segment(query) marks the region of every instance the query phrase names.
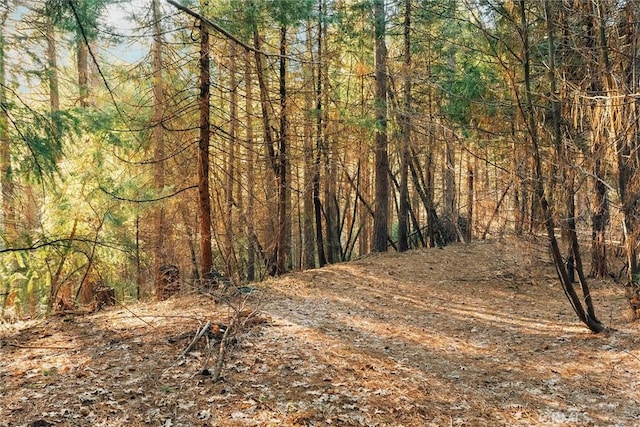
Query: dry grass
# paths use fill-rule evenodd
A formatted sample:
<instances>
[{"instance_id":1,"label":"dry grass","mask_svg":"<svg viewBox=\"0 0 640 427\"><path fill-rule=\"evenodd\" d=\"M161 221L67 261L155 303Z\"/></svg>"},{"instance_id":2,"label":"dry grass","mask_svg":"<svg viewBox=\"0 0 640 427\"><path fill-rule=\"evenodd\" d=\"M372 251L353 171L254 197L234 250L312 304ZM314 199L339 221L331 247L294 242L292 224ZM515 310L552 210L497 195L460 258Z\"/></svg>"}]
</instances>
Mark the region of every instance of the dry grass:
<instances>
[{"instance_id":1,"label":"dry grass","mask_svg":"<svg viewBox=\"0 0 640 427\"><path fill-rule=\"evenodd\" d=\"M60 318L6 328L1 332L0 365L0 425L23 425L40 420L71 426L166 425L178 426L301 425L387 425L391 426L458 425L634 425L640 417L638 326L628 322L624 290L606 281L591 282L599 317L616 331L596 337L579 324L560 288L543 245L518 241L494 241L394 254L369 256L357 261L290 275L263 283L249 301L270 322L243 329L229 353L222 382L214 383L204 374L215 362L215 352L204 348L184 359L178 357L189 340L168 340L195 329L207 321L224 322L232 313L223 305L214 306L209 298L185 297L154 304L143 304L86 317Z\"/></svg>"}]
</instances>

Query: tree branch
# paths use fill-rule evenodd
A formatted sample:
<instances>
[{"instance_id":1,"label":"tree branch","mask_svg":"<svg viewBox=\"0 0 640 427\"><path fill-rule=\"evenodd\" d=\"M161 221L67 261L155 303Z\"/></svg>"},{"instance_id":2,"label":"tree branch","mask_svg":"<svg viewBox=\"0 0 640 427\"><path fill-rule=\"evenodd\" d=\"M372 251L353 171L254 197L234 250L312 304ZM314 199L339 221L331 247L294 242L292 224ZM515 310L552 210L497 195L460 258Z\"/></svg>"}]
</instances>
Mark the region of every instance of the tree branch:
<instances>
[{"instance_id":1,"label":"tree branch","mask_svg":"<svg viewBox=\"0 0 640 427\"><path fill-rule=\"evenodd\" d=\"M37 243L30 246L10 248L6 248L0 249L0 254L12 252L30 251L34 251L48 246L56 246L66 244L73 242L88 243L97 245L113 249L117 249L126 252L126 250L122 248L115 244L104 242L97 241L96 239L82 238L60 238L52 240Z\"/></svg>"},{"instance_id":2,"label":"tree branch","mask_svg":"<svg viewBox=\"0 0 640 427\"><path fill-rule=\"evenodd\" d=\"M244 42L239 39L235 36L212 21L198 13L188 8L173 0L166 0L167 2L181 11L195 18L215 31L223 35L247 50L256 53L263 55L267 57L284 58L302 63L310 63L308 61L289 56L266 52Z\"/></svg>"},{"instance_id":3,"label":"tree branch","mask_svg":"<svg viewBox=\"0 0 640 427\"><path fill-rule=\"evenodd\" d=\"M113 198L118 200L123 201L134 203L150 203L159 201L171 198L185 191L198 188L198 185L193 185L178 190L170 194L155 198L149 199L132 199L123 197L109 191L105 188L101 186L99 187L101 191Z\"/></svg>"}]
</instances>

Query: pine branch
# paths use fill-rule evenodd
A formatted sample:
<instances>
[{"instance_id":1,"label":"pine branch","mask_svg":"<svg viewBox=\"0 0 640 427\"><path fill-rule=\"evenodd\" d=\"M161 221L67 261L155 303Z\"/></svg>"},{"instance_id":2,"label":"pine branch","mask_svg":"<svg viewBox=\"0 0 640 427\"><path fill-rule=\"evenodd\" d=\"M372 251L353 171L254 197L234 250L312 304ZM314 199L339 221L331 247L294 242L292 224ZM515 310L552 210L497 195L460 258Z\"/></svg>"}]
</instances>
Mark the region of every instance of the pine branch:
<instances>
[{"instance_id":1,"label":"pine branch","mask_svg":"<svg viewBox=\"0 0 640 427\"><path fill-rule=\"evenodd\" d=\"M302 63L311 63L308 61L290 56L266 52L244 42L212 21L198 13L188 8L173 0L166 0L167 2L181 11L195 18L212 29L249 51L263 55L267 57L283 58Z\"/></svg>"}]
</instances>

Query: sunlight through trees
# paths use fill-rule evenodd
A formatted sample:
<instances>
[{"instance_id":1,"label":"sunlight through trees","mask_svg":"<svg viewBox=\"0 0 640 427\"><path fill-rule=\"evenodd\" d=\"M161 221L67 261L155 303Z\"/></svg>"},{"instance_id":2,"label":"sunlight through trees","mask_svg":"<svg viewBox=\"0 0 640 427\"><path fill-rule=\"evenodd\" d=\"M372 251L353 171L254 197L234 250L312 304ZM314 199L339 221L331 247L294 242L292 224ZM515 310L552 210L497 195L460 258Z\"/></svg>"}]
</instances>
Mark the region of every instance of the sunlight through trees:
<instances>
[{"instance_id":1,"label":"sunlight through trees","mask_svg":"<svg viewBox=\"0 0 640 427\"><path fill-rule=\"evenodd\" d=\"M596 317L587 282L592 277L613 277L626 287L630 301L640 299L639 235L640 231L640 120L638 96L640 6L634 1L550 2L546 1L288 0L231 0L223 2L139 1L117 11L127 22L114 23L115 0L49 0L45 2L3 0L0 4L0 180L2 189L0 269L0 303L24 316L35 317L54 310L91 304L98 289L113 288L118 301L154 298L168 271L178 272L179 287L186 292L209 291L224 277L238 284L352 259L371 252L440 246L512 233L524 237L545 234L563 288L578 317L595 332L605 329Z\"/></svg>"}]
</instances>

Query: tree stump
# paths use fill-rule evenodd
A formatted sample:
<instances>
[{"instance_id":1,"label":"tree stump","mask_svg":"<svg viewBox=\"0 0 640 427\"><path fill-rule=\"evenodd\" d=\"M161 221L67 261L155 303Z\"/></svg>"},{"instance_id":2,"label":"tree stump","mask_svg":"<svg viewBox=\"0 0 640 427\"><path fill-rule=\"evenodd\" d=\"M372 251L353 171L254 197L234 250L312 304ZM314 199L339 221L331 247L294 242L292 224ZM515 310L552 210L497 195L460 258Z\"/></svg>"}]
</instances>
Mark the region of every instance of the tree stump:
<instances>
[{"instance_id":1,"label":"tree stump","mask_svg":"<svg viewBox=\"0 0 640 427\"><path fill-rule=\"evenodd\" d=\"M179 270L177 266L169 264L160 267L158 273L158 277L156 281L156 296L158 300L163 300L167 299L180 291L180 279Z\"/></svg>"},{"instance_id":2,"label":"tree stump","mask_svg":"<svg viewBox=\"0 0 640 427\"><path fill-rule=\"evenodd\" d=\"M94 310L96 311L100 310L103 306L114 306L116 303L115 289L106 285L100 281L94 287Z\"/></svg>"},{"instance_id":3,"label":"tree stump","mask_svg":"<svg viewBox=\"0 0 640 427\"><path fill-rule=\"evenodd\" d=\"M628 282L625 286L625 294L629 303L631 311L631 321L637 321L640 317L640 284L636 282Z\"/></svg>"}]
</instances>

